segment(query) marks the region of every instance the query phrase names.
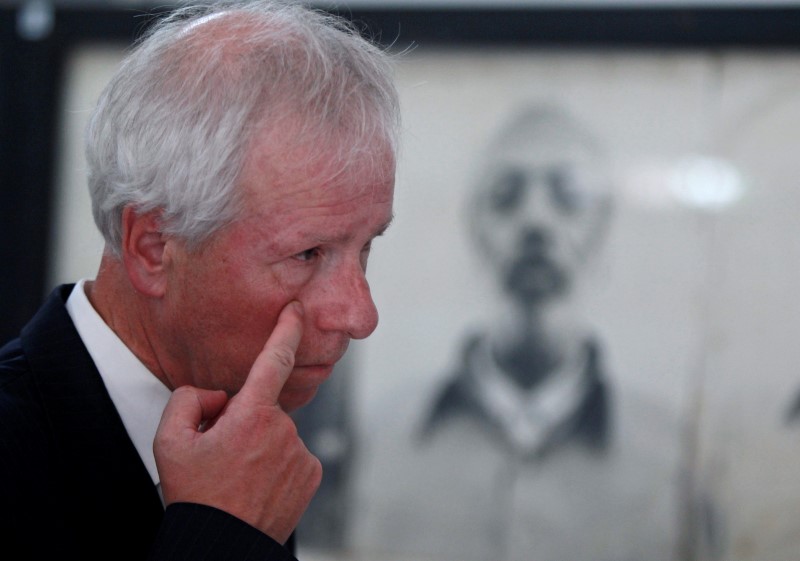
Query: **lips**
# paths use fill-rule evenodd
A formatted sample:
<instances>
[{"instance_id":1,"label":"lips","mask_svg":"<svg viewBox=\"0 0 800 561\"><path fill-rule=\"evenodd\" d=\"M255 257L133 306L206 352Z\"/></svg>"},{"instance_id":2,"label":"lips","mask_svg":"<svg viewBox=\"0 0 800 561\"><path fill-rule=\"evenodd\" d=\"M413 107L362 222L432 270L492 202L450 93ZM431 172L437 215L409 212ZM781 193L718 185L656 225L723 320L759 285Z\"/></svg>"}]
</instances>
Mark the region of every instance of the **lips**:
<instances>
[{"instance_id":1,"label":"lips","mask_svg":"<svg viewBox=\"0 0 800 561\"><path fill-rule=\"evenodd\" d=\"M332 372L336 363L344 356L349 344L349 338L334 346L325 345L327 350L321 350L321 346L315 346L318 351L314 356L300 351L296 357L294 369L285 386L288 388L301 390L318 386L328 379ZM304 347L310 350L311 346Z\"/></svg>"},{"instance_id":2,"label":"lips","mask_svg":"<svg viewBox=\"0 0 800 561\"><path fill-rule=\"evenodd\" d=\"M291 374L284 387L293 390L299 390L317 387L326 381L330 376L333 370L333 365L323 364L316 364L312 365L296 365Z\"/></svg>"},{"instance_id":3,"label":"lips","mask_svg":"<svg viewBox=\"0 0 800 561\"><path fill-rule=\"evenodd\" d=\"M319 388L329 377L334 369L332 364L303 364L296 365L281 391L279 402L284 411L289 412L299 409L309 403L315 396Z\"/></svg>"},{"instance_id":4,"label":"lips","mask_svg":"<svg viewBox=\"0 0 800 561\"><path fill-rule=\"evenodd\" d=\"M506 287L508 291L529 300L537 300L558 294L565 288L566 278L562 271L549 259L538 254L534 256L530 255L518 257L511 266L506 277Z\"/></svg>"}]
</instances>

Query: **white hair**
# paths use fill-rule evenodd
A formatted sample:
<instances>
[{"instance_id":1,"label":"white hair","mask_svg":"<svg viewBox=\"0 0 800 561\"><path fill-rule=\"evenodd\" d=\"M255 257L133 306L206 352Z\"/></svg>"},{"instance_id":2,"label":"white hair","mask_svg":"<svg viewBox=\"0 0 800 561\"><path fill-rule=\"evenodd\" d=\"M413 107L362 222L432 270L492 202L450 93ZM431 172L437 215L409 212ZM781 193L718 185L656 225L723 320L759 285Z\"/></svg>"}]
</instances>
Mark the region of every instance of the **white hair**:
<instances>
[{"instance_id":1,"label":"white hair","mask_svg":"<svg viewBox=\"0 0 800 561\"><path fill-rule=\"evenodd\" d=\"M340 170L355 160L378 167L386 157L386 146L396 155L400 122L398 96L393 82L391 58L385 50L361 35L352 23L329 13L290 3L263 0L183 6L155 23L136 44L101 95L85 133L93 216L111 251L119 257L121 248L121 219L123 208L132 204L139 212L162 211L162 230L196 247L222 226L236 218L242 207L237 183L254 131L273 130L286 123L285 116L302 125L279 131L291 136L285 144L337 148Z\"/></svg>"}]
</instances>

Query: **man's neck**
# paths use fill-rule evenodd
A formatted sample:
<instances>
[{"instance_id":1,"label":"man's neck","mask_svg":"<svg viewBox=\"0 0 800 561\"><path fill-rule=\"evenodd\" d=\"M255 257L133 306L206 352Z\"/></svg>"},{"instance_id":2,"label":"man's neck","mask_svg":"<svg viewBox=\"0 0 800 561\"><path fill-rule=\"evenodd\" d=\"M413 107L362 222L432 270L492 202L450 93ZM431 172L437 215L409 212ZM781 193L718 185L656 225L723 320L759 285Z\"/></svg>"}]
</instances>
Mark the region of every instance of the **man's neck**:
<instances>
[{"instance_id":1,"label":"man's neck","mask_svg":"<svg viewBox=\"0 0 800 561\"><path fill-rule=\"evenodd\" d=\"M146 367L169 388L174 389L164 371L158 358L159 354L152 344L152 338L146 335L155 332L149 327L152 322L148 304L143 296L137 293L128 281L122 263L112 256L104 255L96 280L86 282L84 287L88 300L106 324Z\"/></svg>"}]
</instances>

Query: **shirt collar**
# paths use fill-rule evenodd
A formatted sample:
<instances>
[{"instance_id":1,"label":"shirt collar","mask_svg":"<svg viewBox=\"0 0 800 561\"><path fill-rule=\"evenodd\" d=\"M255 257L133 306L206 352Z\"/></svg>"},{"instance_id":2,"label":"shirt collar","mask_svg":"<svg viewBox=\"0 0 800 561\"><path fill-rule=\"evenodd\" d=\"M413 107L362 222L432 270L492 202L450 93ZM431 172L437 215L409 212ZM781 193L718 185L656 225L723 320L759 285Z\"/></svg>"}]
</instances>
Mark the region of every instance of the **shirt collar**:
<instances>
[{"instance_id":1,"label":"shirt collar","mask_svg":"<svg viewBox=\"0 0 800 561\"><path fill-rule=\"evenodd\" d=\"M109 394L136 449L155 485L159 486L160 481L152 448L155 435L164 409L171 395L170 390L154 375L142 363L103 320L90 303L84 289L86 279L81 279L70 294L66 304L67 310L83 342L97 367Z\"/></svg>"}]
</instances>

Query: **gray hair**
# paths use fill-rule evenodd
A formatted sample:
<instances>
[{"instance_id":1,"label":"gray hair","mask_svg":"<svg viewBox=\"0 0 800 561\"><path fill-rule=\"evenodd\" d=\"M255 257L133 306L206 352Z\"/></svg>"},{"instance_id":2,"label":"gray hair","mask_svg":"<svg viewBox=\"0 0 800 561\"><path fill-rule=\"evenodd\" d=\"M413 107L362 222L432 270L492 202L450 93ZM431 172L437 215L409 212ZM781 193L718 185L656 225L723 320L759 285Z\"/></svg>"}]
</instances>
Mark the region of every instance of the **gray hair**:
<instances>
[{"instance_id":1,"label":"gray hair","mask_svg":"<svg viewBox=\"0 0 800 561\"><path fill-rule=\"evenodd\" d=\"M302 124L287 131L286 145L321 146L337 150L339 172L356 160L378 168L387 155L386 146L396 155L400 124L398 95L393 82L391 56L374 42L362 36L352 23L326 12L290 3L261 0L183 6L155 23L137 43L101 95L86 131L88 177L94 219L112 254L121 255L121 212L129 204L141 212L161 210L163 231L196 247L222 226L237 218L242 209L241 194L236 187L254 132L288 123Z\"/></svg>"}]
</instances>

